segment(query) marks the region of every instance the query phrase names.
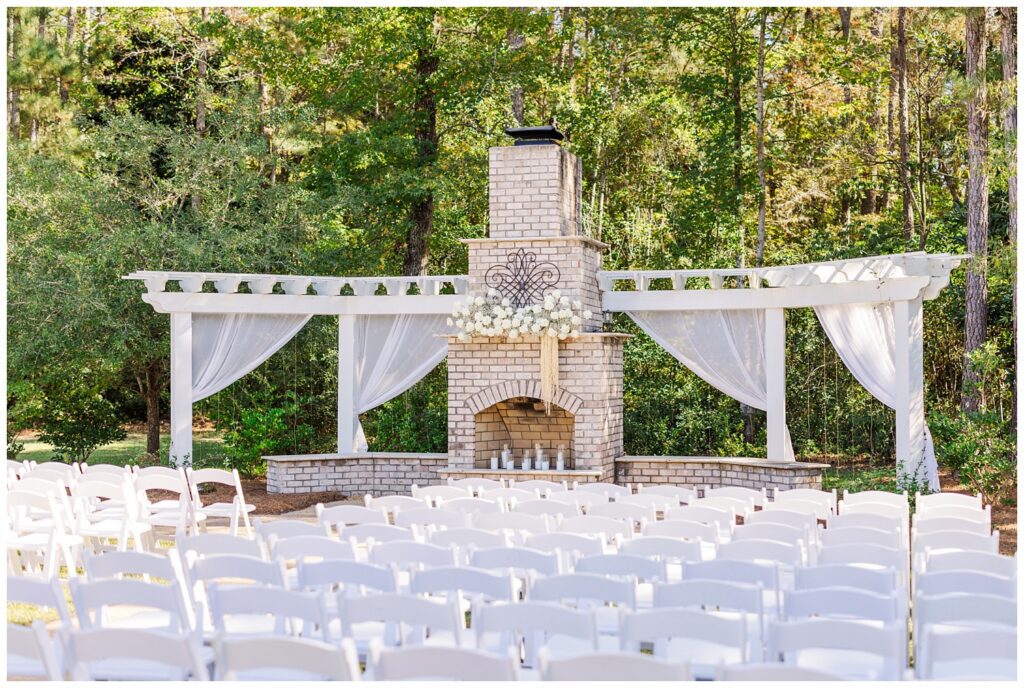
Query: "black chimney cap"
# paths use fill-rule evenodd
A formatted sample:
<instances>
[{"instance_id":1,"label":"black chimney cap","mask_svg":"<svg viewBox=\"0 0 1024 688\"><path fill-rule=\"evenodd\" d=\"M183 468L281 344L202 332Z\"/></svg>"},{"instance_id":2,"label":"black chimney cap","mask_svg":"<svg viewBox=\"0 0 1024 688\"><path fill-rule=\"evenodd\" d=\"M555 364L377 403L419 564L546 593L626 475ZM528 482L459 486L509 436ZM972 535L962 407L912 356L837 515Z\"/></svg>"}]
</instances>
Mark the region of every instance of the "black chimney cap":
<instances>
[{"instance_id":1,"label":"black chimney cap","mask_svg":"<svg viewBox=\"0 0 1024 688\"><path fill-rule=\"evenodd\" d=\"M505 133L516 140L514 145L557 145L557 142L564 140L564 136L554 125L543 125L545 126L509 128L505 128Z\"/></svg>"}]
</instances>

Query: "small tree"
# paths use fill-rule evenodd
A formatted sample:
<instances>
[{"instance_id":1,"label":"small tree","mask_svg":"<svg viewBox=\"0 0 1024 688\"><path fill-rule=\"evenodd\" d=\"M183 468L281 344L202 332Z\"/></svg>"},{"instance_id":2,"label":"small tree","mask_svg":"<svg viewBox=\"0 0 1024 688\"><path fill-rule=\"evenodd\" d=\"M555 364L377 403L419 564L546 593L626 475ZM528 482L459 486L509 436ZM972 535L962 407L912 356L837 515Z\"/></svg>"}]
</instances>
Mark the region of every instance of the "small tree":
<instances>
[{"instance_id":1,"label":"small tree","mask_svg":"<svg viewBox=\"0 0 1024 688\"><path fill-rule=\"evenodd\" d=\"M125 438L126 434L114 406L100 394L98 390L81 379L65 378L54 383L46 392L46 397L39 419L41 427L40 440L54 446L56 459L67 462L85 462L96 448Z\"/></svg>"}]
</instances>

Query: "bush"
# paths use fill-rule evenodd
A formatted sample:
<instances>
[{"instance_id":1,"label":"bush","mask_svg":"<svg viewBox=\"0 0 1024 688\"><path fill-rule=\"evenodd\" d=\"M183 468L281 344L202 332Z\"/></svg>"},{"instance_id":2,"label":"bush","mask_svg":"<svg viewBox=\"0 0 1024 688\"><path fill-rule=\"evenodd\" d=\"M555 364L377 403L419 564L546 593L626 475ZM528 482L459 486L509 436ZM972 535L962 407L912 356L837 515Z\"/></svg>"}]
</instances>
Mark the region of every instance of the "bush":
<instances>
[{"instance_id":1,"label":"bush","mask_svg":"<svg viewBox=\"0 0 1024 688\"><path fill-rule=\"evenodd\" d=\"M38 414L38 420L41 430L39 440L54 446L54 459L67 462L85 462L96 448L125 438L126 434L116 409L98 390L81 379L66 378L55 382L46 389L45 399Z\"/></svg>"},{"instance_id":2,"label":"bush","mask_svg":"<svg viewBox=\"0 0 1024 688\"><path fill-rule=\"evenodd\" d=\"M44 406L44 397L42 392L29 381L11 381L7 389L7 459L16 460L18 456L24 449L24 443L17 441L21 433L34 427L39 424Z\"/></svg>"},{"instance_id":3,"label":"bush","mask_svg":"<svg viewBox=\"0 0 1024 688\"><path fill-rule=\"evenodd\" d=\"M276 406L271 403L258 403L242 411L232 419L221 419L218 423L224 431L225 467L238 469L239 473L247 477L263 475L265 470L264 456L294 453L297 446L308 446L315 438L315 431L311 426L288 421L297 417L298 405L294 393L289 392ZM268 402L268 396L263 396L259 401Z\"/></svg>"}]
</instances>

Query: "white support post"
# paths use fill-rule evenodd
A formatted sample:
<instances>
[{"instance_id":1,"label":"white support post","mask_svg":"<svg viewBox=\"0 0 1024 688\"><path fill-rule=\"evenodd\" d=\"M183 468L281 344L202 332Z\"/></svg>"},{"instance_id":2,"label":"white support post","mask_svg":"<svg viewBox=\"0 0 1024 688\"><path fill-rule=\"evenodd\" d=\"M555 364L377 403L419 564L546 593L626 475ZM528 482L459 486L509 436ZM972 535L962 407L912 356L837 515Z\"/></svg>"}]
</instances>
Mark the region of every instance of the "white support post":
<instances>
[{"instance_id":1,"label":"white support post","mask_svg":"<svg viewBox=\"0 0 1024 688\"><path fill-rule=\"evenodd\" d=\"M896 379L895 399L896 431L896 457L899 480L904 484L925 482L927 477L923 463L925 418L924 413L923 350L923 323L922 300L918 298L910 301L898 301L894 303L895 367Z\"/></svg>"},{"instance_id":2,"label":"white support post","mask_svg":"<svg viewBox=\"0 0 1024 688\"><path fill-rule=\"evenodd\" d=\"M780 308L765 309L765 345L767 400L767 457L769 461L786 461L795 459L786 450L786 398L785 387L786 366L785 355L786 345L785 310Z\"/></svg>"},{"instance_id":3,"label":"white support post","mask_svg":"<svg viewBox=\"0 0 1024 688\"><path fill-rule=\"evenodd\" d=\"M355 405L355 315L339 315L338 344L338 453L349 453L355 451L355 432L357 417Z\"/></svg>"},{"instance_id":4,"label":"white support post","mask_svg":"<svg viewBox=\"0 0 1024 688\"><path fill-rule=\"evenodd\" d=\"M192 411L192 314L188 312L175 312L170 315L171 338L170 345L170 461L175 467L193 461Z\"/></svg>"}]
</instances>

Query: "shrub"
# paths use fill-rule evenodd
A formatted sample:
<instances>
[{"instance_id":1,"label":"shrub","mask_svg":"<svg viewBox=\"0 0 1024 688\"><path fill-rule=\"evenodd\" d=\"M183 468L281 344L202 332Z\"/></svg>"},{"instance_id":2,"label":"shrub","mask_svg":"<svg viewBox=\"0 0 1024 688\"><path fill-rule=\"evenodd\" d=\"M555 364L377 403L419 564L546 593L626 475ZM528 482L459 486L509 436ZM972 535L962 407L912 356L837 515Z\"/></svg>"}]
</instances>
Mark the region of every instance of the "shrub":
<instances>
[{"instance_id":1,"label":"shrub","mask_svg":"<svg viewBox=\"0 0 1024 688\"><path fill-rule=\"evenodd\" d=\"M40 421L44 403L43 393L29 381L11 381L7 388L7 458L14 461L24 449L24 443L18 441L20 434L38 425Z\"/></svg>"},{"instance_id":2,"label":"shrub","mask_svg":"<svg viewBox=\"0 0 1024 688\"><path fill-rule=\"evenodd\" d=\"M41 431L39 439L54 446L54 459L67 462L85 462L96 448L126 438L126 433L115 407L95 388L82 379L64 378L49 385L38 418Z\"/></svg>"},{"instance_id":3,"label":"shrub","mask_svg":"<svg viewBox=\"0 0 1024 688\"><path fill-rule=\"evenodd\" d=\"M222 418L218 424L225 429L224 440L225 457L224 462L227 468L234 468L247 478L265 474L264 456L294 453L297 446L308 446L315 436L315 430L309 425L288 422L297 416L298 406L295 395L289 392L278 404L260 403L243 410L233 419ZM266 396L260 401L267 401Z\"/></svg>"}]
</instances>

